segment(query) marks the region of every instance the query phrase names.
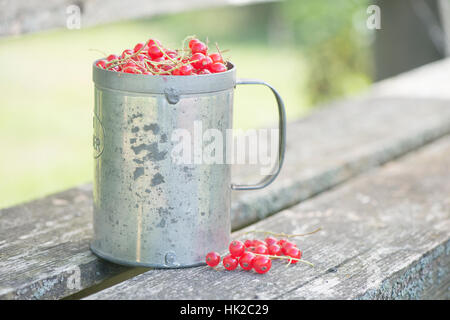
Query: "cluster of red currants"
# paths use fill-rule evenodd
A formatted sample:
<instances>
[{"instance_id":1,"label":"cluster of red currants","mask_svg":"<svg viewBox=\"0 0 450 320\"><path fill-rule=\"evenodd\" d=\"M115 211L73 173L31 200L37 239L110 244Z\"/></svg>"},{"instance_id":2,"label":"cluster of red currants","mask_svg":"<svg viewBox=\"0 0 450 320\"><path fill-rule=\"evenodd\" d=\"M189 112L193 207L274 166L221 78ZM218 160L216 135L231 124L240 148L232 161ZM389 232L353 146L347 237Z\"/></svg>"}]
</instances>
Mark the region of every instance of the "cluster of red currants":
<instances>
[{"instance_id":1,"label":"cluster of red currants","mask_svg":"<svg viewBox=\"0 0 450 320\"><path fill-rule=\"evenodd\" d=\"M296 244L285 239L278 240L274 237L270 236L263 241L259 240L247 240L244 242L237 240L232 241L229 246L229 254L223 258L223 266L228 270L235 270L239 264L243 270L249 270L253 269L258 273L265 273L269 271L272 265L272 259L284 259L288 260L290 264L294 264L301 260L302 252L297 248ZM206 262L209 266L214 267L220 263L221 257L217 252L211 252L206 255Z\"/></svg>"},{"instance_id":2,"label":"cluster of red currants","mask_svg":"<svg viewBox=\"0 0 450 320\"><path fill-rule=\"evenodd\" d=\"M96 67L112 71L136 74L155 75L174 75L178 76L195 75L199 75L224 72L228 70L222 55L216 44L218 52L208 54L208 46L203 42L192 36L188 36L183 42L181 50L174 50L163 47L160 41L156 39L150 39L145 43L137 43L133 50L129 49L124 50L120 56L112 54L96 63Z\"/></svg>"}]
</instances>

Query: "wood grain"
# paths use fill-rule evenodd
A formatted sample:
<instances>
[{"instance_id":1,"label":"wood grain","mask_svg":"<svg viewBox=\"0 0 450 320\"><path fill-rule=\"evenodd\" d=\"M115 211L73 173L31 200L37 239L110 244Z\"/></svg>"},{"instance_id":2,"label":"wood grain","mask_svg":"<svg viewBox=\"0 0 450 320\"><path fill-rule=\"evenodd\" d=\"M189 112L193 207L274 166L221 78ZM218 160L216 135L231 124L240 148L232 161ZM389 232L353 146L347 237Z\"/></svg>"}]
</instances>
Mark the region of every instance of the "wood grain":
<instances>
[{"instance_id":1,"label":"wood grain","mask_svg":"<svg viewBox=\"0 0 450 320\"><path fill-rule=\"evenodd\" d=\"M284 167L278 179L266 189L248 192L234 192L233 197L233 229L241 228L289 206L295 204L343 182L362 172L396 158L450 132L448 118L450 95L448 88L450 81L450 57L385 80L375 83L368 92L351 100L346 100L334 103L297 122L288 125L286 158ZM237 182L247 182L260 180L259 168L248 165L234 167Z\"/></svg>"},{"instance_id":2,"label":"wood grain","mask_svg":"<svg viewBox=\"0 0 450 320\"><path fill-rule=\"evenodd\" d=\"M342 101L315 112L300 121L288 125L288 134L286 163L277 181L266 189L259 191L234 193L232 216L233 230L247 225L338 185L366 171L418 148L450 132L450 114L448 89L441 84L450 82L450 59L375 85L374 91L349 101ZM51 299L64 297L90 287L120 274L130 273L130 269L105 262L97 258L90 252L88 245L92 235L92 206L91 185L86 185L18 206L0 210L0 299ZM257 168L236 167L234 182L251 182L260 178ZM406 96L410 87L412 99ZM415 86L420 80L423 86Z\"/></svg>"},{"instance_id":3,"label":"wood grain","mask_svg":"<svg viewBox=\"0 0 450 320\"><path fill-rule=\"evenodd\" d=\"M201 267L179 270L152 270L97 293L86 299L421 299L432 298L449 299L450 271L450 197L450 136L406 157L355 179L337 188L275 215L233 234L237 238L241 238L244 231L259 229L293 233L300 233L322 226L323 231L296 241L303 252L303 258L315 263L315 267L299 264L287 267L281 262L275 262L269 273L262 275L242 270L231 272L221 268L217 271L208 267Z\"/></svg>"}]
</instances>

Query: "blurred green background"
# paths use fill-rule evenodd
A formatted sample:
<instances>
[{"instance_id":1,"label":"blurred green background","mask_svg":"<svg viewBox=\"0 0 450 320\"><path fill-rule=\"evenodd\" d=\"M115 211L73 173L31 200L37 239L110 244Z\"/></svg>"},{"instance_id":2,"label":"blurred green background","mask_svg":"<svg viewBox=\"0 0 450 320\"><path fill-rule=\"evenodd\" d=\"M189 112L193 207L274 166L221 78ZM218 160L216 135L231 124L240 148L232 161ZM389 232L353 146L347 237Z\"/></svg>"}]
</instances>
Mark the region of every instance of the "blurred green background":
<instances>
[{"instance_id":1,"label":"blurred green background","mask_svg":"<svg viewBox=\"0 0 450 320\"><path fill-rule=\"evenodd\" d=\"M152 37L160 39L165 45L177 48L185 36L194 34L204 40L207 36L211 44L217 41L222 49L230 49L225 55L237 66L238 76L264 79L276 87L284 98L287 109L288 120L292 121L306 114L314 106L333 99L358 93L371 83L372 63L370 47L373 35L365 28L367 1L296 1L292 0L279 3L267 3L244 6L224 7L123 22L76 30L57 30L0 39L0 151L0 208L29 200L92 180L92 116L93 104L92 61L102 56L97 50L109 53L118 53ZM278 121L273 97L267 89L247 86L237 89L235 96L235 128L264 127Z\"/></svg>"}]
</instances>

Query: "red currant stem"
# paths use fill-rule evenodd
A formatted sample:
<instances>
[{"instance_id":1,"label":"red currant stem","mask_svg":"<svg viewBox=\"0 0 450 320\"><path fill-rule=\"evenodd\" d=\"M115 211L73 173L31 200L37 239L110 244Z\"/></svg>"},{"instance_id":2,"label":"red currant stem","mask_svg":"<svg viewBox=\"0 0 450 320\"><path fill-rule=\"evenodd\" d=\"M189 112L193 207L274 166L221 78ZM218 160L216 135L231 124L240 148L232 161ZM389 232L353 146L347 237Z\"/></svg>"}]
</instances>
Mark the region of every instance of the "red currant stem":
<instances>
[{"instance_id":1,"label":"red currant stem","mask_svg":"<svg viewBox=\"0 0 450 320\"><path fill-rule=\"evenodd\" d=\"M179 63L175 61L159 46L157 42L155 42L155 44L158 48L163 54L166 57L170 60L173 61L171 62L175 64Z\"/></svg>"},{"instance_id":2,"label":"red currant stem","mask_svg":"<svg viewBox=\"0 0 450 320\"><path fill-rule=\"evenodd\" d=\"M141 74L142 74L142 71L137 68L133 67L128 67L136 71Z\"/></svg>"},{"instance_id":3,"label":"red currant stem","mask_svg":"<svg viewBox=\"0 0 450 320\"><path fill-rule=\"evenodd\" d=\"M166 71L166 72L170 72L179 68L183 66L187 65L200 61L200 59L198 59L196 60L190 61L186 63L183 63L179 65L177 65L174 67Z\"/></svg>"},{"instance_id":4,"label":"red currant stem","mask_svg":"<svg viewBox=\"0 0 450 320\"><path fill-rule=\"evenodd\" d=\"M306 260L301 259L298 261L309 265L312 267L314 267L314 264Z\"/></svg>"},{"instance_id":5,"label":"red currant stem","mask_svg":"<svg viewBox=\"0 0 450 320\"><path fill-rule=\"evenodd\" d=\"M188 35L190 36L186 36L182 41L182 45L181 48L184 49L185 47L186 41L194 39L196 39L196 35Z\"/></svg>"},{"instance_id":6,"label":"red currant stem","mask_svg":"<svg viewBox=\"0 0 450 320\"><path fill-rule=\"evenodd\" d=\"M132 60L134 64L135 64L140 67L146 69L147 71L151 71L152 70L148 70L148 68L144 60L143 65L141 61L138 61Z\"/></svg>"},{"instance_id":7,"label":"red currant stem","mask_svg":"<svg viewBox=\"0 0 450 320\"><path fill-rule=\"evenodd\" d=\"M109 70L117 66L125 64L129 62L129 60L132 60L133 63L136 62L131 59L131 56L128 56L124 58L115 59L110 61L109 63L110 65L105 69Z\"/></svg>"},{"instance_id":8,"label":"red currant stem","mask_svg":"<svg viewBox=\"0 0 450 320\"><path fill-rule=\"evenodd\" d=\"M190 47L186 48L186 41L191 40L196 38L196 36L195 35L191 35L186 37L185 37L182 42L181 50L183 51L183 55L181 56L182 60L185 58L184 52L186 51L190 51Z\"/></svg>"},{"instance_id":9,"label":"red currant stem","mask_svg":"<svg viewBox=\"0 0 450 320\"><path fill-rule=\"evenodd\" d=\"M106 53L100 50L93 48L87 49L90 51L95 51L100 53L104 56L106 57L108 55Z\"/></svg>"},{"instance_id":10,"label":"red currant stem","mask_svg":"<svg viewBox=\"0 0 450 320\"><path fill-rule=\"evenodd\" d=\"M115 59L108 62L109 66L107 66L107 70L111 69L119 65L127 63L125 61L119 58L120 59Z\"/></svg>"},{"instance_id":11,"label":"red currant stem","mask_svg":"<svg viewBox=\"0 0 450 320\"><path fill-rule=\"evenodd\" d=\"M111 61L110 63L111 65L106 69L108 70L118 65L120 65L126 63L127 61L128 60L138 55L148 44L150 40L149 40L145 43L146 44L139 49L139 50L132 54L123 58L116 59ZM119 62L116 65L115 61Z\"/></svg>"},{"instance_id":12,"label":"red currant stem","mask_svg":"<svg viewBox=\"0 0 450 320\"><path fill-rule=\"evenodd\" d=\"M269 234L274 236L283 237L289 238L296 237L304 236L313 234L321 230L322 228L320 227L315 230L307 233L301 234L293 234L277 233L269 231L261 230L254 230L248 231L243 234L244 235L252 233L260 233Z\"/></svg>"},{"instance_id":13,"label":"red currant stem","mask_svg":"<svg viewBox=\"0 0 450 320\"><path fill-rule=\"evenodd\" d=\"M143 64L144 62L145 69L153 74L154 74L155 70L154 71L152 64L151 66L151 63L149 67L149 62L144 59Z\"/></svg>"},{"instance_id":14,"label":"red currant stem","mask_svg":"<svg viewBox=\"0 0 450 320\"><path fill-rule=\"evenodd\" d=\"M120 65L123 65L131 62L132 63L138 65L139 65L138 61L133 60L132 57L133 56L126 56L126 57L121 59L121 58L113 60L112 59L111 65L107 67L107 70L111 70L110 69ZM117 61L117 63L114 63L114 61Z\"/></svg>"},{"instance_id":15,"label":"red currant stem","mask_svg":"<svg viewBox=\"0 0 450 320\"><path fill-rule=\"evenodd\" d=\"M278 259L289 260L289 263L294 260L300 262L302 262L311 266L314 267L314 264L308 261L301 259L294 258L286 256L277 256L264 254L252 253L255 255L259 255L268 257L272 259Z\"/></svg>"},{"instance_id":16,"label":"red currant stem","mask_svg":"<svg viewBox=\"0 0 450 320\"><path fill-rule=\"evenodd\" d=\"M141 72L139 69L132 67L127 67L128 70L128 68L133 70L137 73L142 74L142 70Z\"/></svg>"},{"instance_id":17,"label":"red currant stem","mask_svg":"<svg viewBox=\"0 0 450 320\"><path fill-rule=\"evenodd\" d=\"M146 62L144 58L144 62L143 60L145 70L146 70L152 74L154 75L156 70L153 68L154 67L150 65L150 67L147 63L147 60Z\"/></svg>"},{"instance_id":18,"label":"red currant stem","mask_svg":"<svg viewBox=\"0 0 450 320\"><path fill-rule=\"evenodd\" d=\"M147 58L144 58L144 60L145 60L152 65L158 65L156 66L163 65L168 65L172 62L165 60L157 62L159 61L153 61Z\"/></svg>"},{"instance_id":19,"label":"red currant stem","mask_svg":"<svg viewBox=\"0 0 450 320\"><path fill-rule=\"evenodd\" d=\"M160 72L154 71L153 74L158 75L162 74L163 73L169 73L185 65L190 65L188 64L194 63L200 61L200 59L196 60L190 62L184 63L177 65L170 69L161 71Z\"/></svg>"},{"instance_id":20,"label":"red currant stem","mask_svg":"<svg viewBox=\"0 0 450 320\"><path fill-rule=\"evenodd\" d=\"M223 62L225 63L225 59L224 61L222 53L217 42L215 42L215 45L218 52Z\"/></svg>"}]
</instances>

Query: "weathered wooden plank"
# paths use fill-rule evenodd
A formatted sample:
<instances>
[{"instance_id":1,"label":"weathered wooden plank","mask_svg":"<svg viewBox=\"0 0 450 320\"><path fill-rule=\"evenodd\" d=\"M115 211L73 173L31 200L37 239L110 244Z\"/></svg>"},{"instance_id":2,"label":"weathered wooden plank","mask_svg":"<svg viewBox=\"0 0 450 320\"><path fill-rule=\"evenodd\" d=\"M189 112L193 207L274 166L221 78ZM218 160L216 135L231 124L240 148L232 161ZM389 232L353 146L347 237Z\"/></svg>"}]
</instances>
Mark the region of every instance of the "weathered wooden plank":
<instances>
[{"instance_id":1,"label":"weathered wooden plank","mask_svg":"<svg viewBox=\"0 0 450 320\"><path fill-rule=\"evenodd\" d=\"M372 94L379 97L398 97L428 99L439 99L446 100L450 99L450 91L448 88L447 84L450 79L450 74L441 71L450 69L450 59L448 58L435 62L431 63L410 71L388 79L379 82L372 85L371 90Z\"/></svg>"},{"instance_id":2,"label":"weathered wooden plank","mask_svg":"<svg viewBox=\"0 0 450 320\"><path fill-rule=\"evenodd\" d=\"M148 17L163 14L173 13L209 7L232 5L243 3L249 3L266 2L269 0L249 0L243 1L221 0L192 0L188 1L182 0L172 0L168 1L152 0L135 0L132 7L126 1L116 0L79 0L75 1L69 0L48 0L44 1L32 0L4 0L0 2L0 36L13 35L63 27L73 26L78 14L80 19L80 27L85 27L98 24L142 17Z\"/></svg>"},{"instance_id":3,"label":"weathered wooden plank","mask_svg":"<svg viewBox=\"0 0 450 320\"><path fill-rule=\"evenodd\" d=\"M288 126L287 156L285 166L278 180L268 188L260 191L235 193L232 221L235 229L255 221L339 184L368 169L386 162L450 132L450 114L448 89L441 85L441 81L450 82L450 65L450 60L429 66L431 71L425 68L413 74L416 80L411 83L408 74L391 81L389 86L378 85L376 93L330 106ZM92 236L92 210L91 187L87 185L16 207L0 210L0 298L9 299L25 298L30 299L64 297L129 270L97 259L88 249L88 243ZM236 180L249 182L261 178L245 168L238 168ZM417 94L418 99L406 99L403 91L414 86L417 79L423 79L422 86L410 94ZM433 92L429 95L419 93L432 87ZM398 96L391 90L391 86L397 87ZM435 96L440 99L430 99Z\"/></svg>"},{"instance_id":4,"label":"weathered wooden plank","mask_svg":"<svg viewBox=\"0 0 450 320\"><path fill-rule=\"evenodd\" d=\"M450 59L445 59L375 84L368 93L352 100L345 100L316 112L307 117L288 126L287 139L287 150L284 168L276 181L266 189L248 192L234 192L233 197L233 229L248 225L282 209L306 199L320 192L345 181L359 173L409 152L449 132L450 91L447 85L450 81ZM254 181L261 179L255 166L236 166L235 170L239 181Z\"/></svg>"},{"instance_id":5,"label":"weathered wooden plank","mask_svg":"<svg viewBox=\"0 0 450 320\"><path fill-rule=\"evenodd\" d=\"M87 286L91 286L106 278L126 270L126 268L94 258L87 247L92 234L91 211L92 201L91 188L87 186L74 189L36 201L8 209L0 211L0 299L24 299L59 298L79 291Z\"/></svg>"},{"instance_id":6,"label":"weathered wooden plank","mask_svg":"<svg viewBox=\"0 0 450 320\"><path fill-rule=\"evenodd\" d=\"M233 225L235 229L252 223L262 218L314 195L326 189L343 182L357 174L411 151L449 132L450 124L450 113L449 100L412 99L389 97L383 98L366 97L335 105L332 113L325 109L310 116L307 121L301 121L289 126L285 166L278 180L266 189L256 191L234 192L233 213ZM247 174L246 181L255 181L260 178L257 174L251 175L249 165L246 169Z\"/></svg>"},{"instance_id":7,"label":"weathered wooden plank","mask_svg":"<svg viewBox=\"0 0 450 320\"><path fill-rule=\"evenodd\" d=\"M208 267L201 267L179 270L152 270L90 296L86 299L366 299L370 298L397 299L450 298L450 198L450 136L404 158L355 179L341 186L273 216L233 234L238 238L246 231L259 229L293 233L305 232L322 225L323 231L297 241L300 248L304 249L304 258L315 263L315 268L302 264L286 267L282 262L274 263L271 271L264 275L241 270L230 272L223 269L216 271Z\"/></svg>"}]
</instances>

